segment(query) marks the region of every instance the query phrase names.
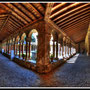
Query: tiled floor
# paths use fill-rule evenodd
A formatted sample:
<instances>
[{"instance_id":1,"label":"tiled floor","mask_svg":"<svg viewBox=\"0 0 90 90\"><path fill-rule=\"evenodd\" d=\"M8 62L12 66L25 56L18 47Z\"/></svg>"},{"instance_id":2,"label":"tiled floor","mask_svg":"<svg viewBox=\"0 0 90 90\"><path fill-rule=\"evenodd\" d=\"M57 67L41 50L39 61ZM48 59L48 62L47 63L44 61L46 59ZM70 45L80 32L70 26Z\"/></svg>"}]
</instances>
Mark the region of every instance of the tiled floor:
<instances>
[{"instance_id":1,"label":"tiled floor","mask_svg":"<svg viewBox=\"0 0 90 90\"><path fill-rule=\"evenodd\" d=\"M58 68L47 74L39 74L37 73L22 67L16 64L15 62L11 61L2 55L0 53L0 87L90 87L90 56L86 57L88 56L82 55L78 55L78 54L65 63L64 65Z\"/></svg>"}]
</instances>

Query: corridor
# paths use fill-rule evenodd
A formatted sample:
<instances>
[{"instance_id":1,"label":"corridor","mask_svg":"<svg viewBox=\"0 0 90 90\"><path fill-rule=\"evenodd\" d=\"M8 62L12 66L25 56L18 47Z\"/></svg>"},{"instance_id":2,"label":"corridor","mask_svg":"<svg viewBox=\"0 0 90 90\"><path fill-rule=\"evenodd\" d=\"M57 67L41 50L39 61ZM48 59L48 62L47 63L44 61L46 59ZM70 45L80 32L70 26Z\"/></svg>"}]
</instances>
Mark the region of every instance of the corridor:
<instances>
[{"instance_id":1,"label":"corridor","mask_svg":"<svg viewBox=\"0 0 90 90\"><path fill-rule=\"evenodd\" d=\"M65 64L58 68L54 70L49 73L45 74L40 74L22 67L16 64L15 62L11 61L5 57L1 54L0 55L0 87L90 87L90 56L81 55L77 54L72 58L65 63Z\"/></svg>"}]
</instances>

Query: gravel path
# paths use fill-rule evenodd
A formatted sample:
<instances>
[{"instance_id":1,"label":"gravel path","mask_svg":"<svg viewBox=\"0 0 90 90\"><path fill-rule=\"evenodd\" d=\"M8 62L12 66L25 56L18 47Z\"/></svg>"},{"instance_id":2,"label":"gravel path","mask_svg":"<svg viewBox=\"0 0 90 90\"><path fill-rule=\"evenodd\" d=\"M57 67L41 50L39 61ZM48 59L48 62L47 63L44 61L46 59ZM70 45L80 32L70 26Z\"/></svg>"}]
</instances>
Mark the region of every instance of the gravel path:
<instances>
[{"instance_id":1,"label":"gravel path","mask_svg":"<svg viewBox=\"0 0 90 90\"><path fill-rule=\"evenodd\" d=\"M2 55L0 53L0 87L90 87L90 56L86 57L88 56L82 55L78 55L78 54L76 55L65 63L64 65L58 68L47 74L39 74L37 73L22 67L16 64L15 62L11 61Z\"/></svg>"}]
</instances>

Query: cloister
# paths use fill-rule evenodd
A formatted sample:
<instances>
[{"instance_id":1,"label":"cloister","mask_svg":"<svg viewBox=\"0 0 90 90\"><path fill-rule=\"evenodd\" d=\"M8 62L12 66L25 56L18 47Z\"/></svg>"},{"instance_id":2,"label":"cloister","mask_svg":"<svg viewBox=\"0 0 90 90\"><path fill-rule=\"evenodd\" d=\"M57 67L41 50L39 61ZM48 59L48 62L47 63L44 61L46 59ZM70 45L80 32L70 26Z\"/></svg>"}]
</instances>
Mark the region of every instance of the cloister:
<instances>
[{"instance_id":1,"label":"cloister","mask_svg":"<svg viewBox=\"0 0 90 90\"><path fill-rule=\"evenodd\" d=\"M11 60L29 69L37 71L39 73L47 73L53 70L57 67L64 63L78 53L82 52L84 49L87 55L90 55L90 16L89 11L90 3L0 3L0 47L0 51L3 55L7 57ZM82 41L85 45L83 45L79 46ZM82 46L85 48L81 48Z\"/></svg>"}]
</instances>

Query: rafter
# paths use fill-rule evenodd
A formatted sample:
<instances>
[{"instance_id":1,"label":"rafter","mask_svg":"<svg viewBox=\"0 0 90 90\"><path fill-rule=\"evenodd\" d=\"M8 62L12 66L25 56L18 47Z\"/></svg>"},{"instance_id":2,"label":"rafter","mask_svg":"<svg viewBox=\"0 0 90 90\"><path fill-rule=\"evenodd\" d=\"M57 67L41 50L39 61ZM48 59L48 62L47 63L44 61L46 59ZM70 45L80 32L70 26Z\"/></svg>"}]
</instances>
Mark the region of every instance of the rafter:
<instances>
[{"instance_id":1,"label":"rafter","mask_svg":"<svg viewBox=\"0 0 90 90\"><path fill-rule=\"evenodd\" d=\"M84 4L86 5L82 5L76 8L71 10L66 13L63 14L58 17L57 17L52 21L56 21L61 18L62 18L66 16L72 15L72 13L77 12L74 14L79 13L77 11L81 10L79 11L84 10L81 8L84 8L88 6L88 4ZM51 18L51 17L50 16L50 18ZM57 23L58 23L59 22L57 22Z\"/></svg>"},{"instance_id":2,"label":"rafter","mask_svg":"<svg viewBox=\"0 0 90 90\"><path fill-rule=\"evenodd\" d=\"M8 21L8 23L10 26L11 28L13 25L13 29L14 27L17 28L19 27L17 26L13 23L10 21Z\"/></svg>"},{"instance_id":3,"label":"rafter","mask_svg":"<svg viewBox=\"0 0 90 90\"><path fill-rule=\"evenodd\" d=\"M30 18L29 18L22 12L16 7L12 4L10 3L4 4L7 6L11 9L12 9L12 11L16 13L25 20L27 21L25 22L29 22L28 23L32 21Z\"/></svg>"},{"instance_id":4,"label":"rafter","mask_svg":"<svg viewBox=\"0 0 90 90\"><path fill-rule=\"evenodd\" d=\"M22 30L27 27L33 24L38 21L43 19L43 17L40 18L36 20L35 20L32 22L28 24L23 26L24 27L18 28L17 27L18 31L16 31L12 34L14 35L20 31L21 30Z\"/></svg>"},{"instance_id":5,"label":"rafter","mask_svg":"<svg viewBox=\"0 0 90 90\"><path fill-rule=\"evenodd\" d=\"M70 36L75 37L74 36L75 35L77 34L78 36L79 34L83 32L83 33L88 31L86 29L88 28L86 27L82 27L84 28L78 28L78 31L77 29L73 29L70 31L66 31L68 35L69 33L69 37ZM73 32L75 34L73 36L72 35ZM81 31L82 29L82 32Z\"/></svg>"},{"instance_id":6,"label":"rafter","mask_svg":"<svg viewBox=\"0 0 90 90\"><path fill-rule=\"evenodd\" d=\"M9 15L0 29L0 33L6 24L10 16L11 15Z\"/></svg>"},{"instance_id":7,"label":"rafter","mask_svg":"<svg viewBox=\"0 0 90 90\"><path fill-rule=\"evenodd\" d=\"M83 15L81 14L85 13L85 11L89 10L88 6L87 8L85 8L79 11L68 16L62 19L55 23L58 24L59 24L64 21L68 19L73 17L77 17L77 15ZM53 19L53 21L54 21L54 20Z\"/></svg>"},{"instance_id":8,"label":"rafter","mask_svg":"<svg viewBox=\"0 0 90 90\"><path fill-rule=\"evenodd\" d=\"M17 23L10 18L9 21L15 25L15 26L20 27L21 27L21 25Z\"/></svg>"},{"instance_id":9,"label":"rafter","mask_svg":"<svg viewBox=\"0 0 90 90\"><path fill-rule=\"evenodd\" d=\"M63 28L64 31L68 31L69 29L69 31L73 29L75 29L79 27L81 28L84 24L84 27L86 23L87 25L88 21L83 21L78 24L75 24L75 26L72 26L65 29Z\"/></svg>"},{"instance_id":10,"label":"rafter","mask_svg":"<svg viewBox=\"0 0 90 90\"><path fill-rule=\"evenodd\" d=\"M44 16L45 12L45 10L43 6L39 3L38 4L34 3L31 3L36 10L43 16Z\"/></svg>"},{"instance_id":11,"label":"rafter","mask_svg":"<svg viewBox=\"0 0 90 90\"><path fill-rule=\"evenodd\" d=\"M21 26L25 25L27 25L15 16L13 14L11 17L12 20L21 25Z\"/></svg>"},{"instance_id":12,"label":"rafter","mask_svg":"<svg viewBox=\"0 0 90 90\"><path fill-rule=\"evenodd\" d=\"M23 14L24 12L24 16L25 15L32 21L36 19L31 13L20 4L18 3L14 3L11 5L14 5L18 10L19 8L19 12L20 10Z\"/></svg>"},{"instance_id":13,"label":"rafter","mask_svg":"<svg viewBox=\"0 0 90 90\"><path fill-rule=\"evenodd\" d=\"M16 17L20 19L20 20L26 24L27 24L27 21L21 17L15 12L13 12L13 10L4 4L2 3L0 3L0 6L2 6L2 8L10 12Z\"/></svg>"},{"instance_id":14,"label":"rafter","mask_svg":"<svg viewBox=\"0 0 90 90\"><path fill-rule=\"evenodd\" d=\"M29 8L27 9L38 17L41 17L42 16L38 10L34 7L33 6L33 5L28 3L26 4L27 3L22 3L22 5L23 5L27 8Z\"/></svg>"},{"instance_id":15,"label":"rafter","mask_svg":"<svg viewBox=\"0 0 90 90\"><path fill-rule=\"evenodd\" d=\"M88 10L82 14L77 15L72 18L71 17L61 23L58 24L61 26L62 26L66 24L71 22L72 21L78 19L76 18L80 18L85 15L89 14L89 10Z\"/></svg>"},{"instance_id":16,"label":"rafter","mask_svg":"<svg viewBox=\"0 0 90 90\"><path fill-rule=\"evenodd\" d=\"M88 16L90 15L87 14L82 16L81 17L71 21L71 22L68 23L63 25L64 26L59 25L58 24L59 28L61 26L61 28L65 27L75 22Z\"/></svg>"},{"instance_id":17,"label":"rafter","mask_svg":"<svg viewBox=\"0 0 90 90\"><path fill-rule=\"evenodd\" d=\"M74 3L62 9L50 16L50 18L52 18L59 14L60 13L61 13L66 10L79 4L81 3Z\"/></svg>"},{"instance_id":18,"label":"rafter","mask_svg":"<svg viewBox=\"0 0 90 90\"><path fill-rule=\"evenodd\" d=\"M75 22L64 27L61 29L65 29L73 26L74 25L79 23L85 20L88 20L89 22L89 14L87 17L80 19Z\"/></svg>"}]
</instances>

